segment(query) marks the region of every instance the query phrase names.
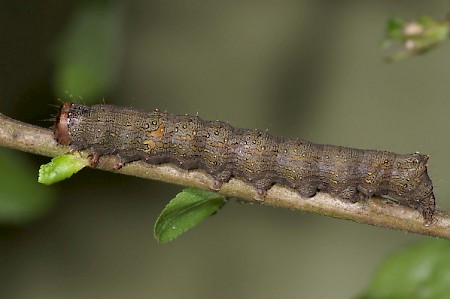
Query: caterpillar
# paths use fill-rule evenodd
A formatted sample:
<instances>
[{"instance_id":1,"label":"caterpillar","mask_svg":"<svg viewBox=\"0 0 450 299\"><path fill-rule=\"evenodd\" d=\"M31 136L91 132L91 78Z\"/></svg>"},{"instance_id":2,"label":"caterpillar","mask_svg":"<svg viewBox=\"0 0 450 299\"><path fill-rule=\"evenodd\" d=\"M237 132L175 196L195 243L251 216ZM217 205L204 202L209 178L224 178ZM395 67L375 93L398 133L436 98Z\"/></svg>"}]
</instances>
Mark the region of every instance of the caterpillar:
<instances>
[{"instance_id":1,"label":"caterpillar","mask_svg":"<svg viewBox=\"0 0 450 299\"><path fill-rule=\"evenodd\" d=\"M201 169L213 178L213 189L220 189L221 185L233 177L244 180L254 186L262 199L273 184L280 184L296 190L303 197L310 198L320 191L326 192L353 203L378 195L386 195L403 205L411 207L421 213L426 224L431 224L435 208L435 201L432 182L427 172L428 155L418 153L408 154L397 154L386 151L356 149L347 147L312 143L301 139L275 136L264 131L239 128L235 128L226 122L203 120L197 116L175 115L157 110L149 112L109 105L98 105L88 106L66 101L62 106L56 121L54 134L58 144L69 145L75 150L89 149L91 154L91 164L95 166L102 155L117 155L120 161L115 168L119 168L129 162L141 160L151 164L172 163L183 169Z\"/></svg>"}]
</instances>

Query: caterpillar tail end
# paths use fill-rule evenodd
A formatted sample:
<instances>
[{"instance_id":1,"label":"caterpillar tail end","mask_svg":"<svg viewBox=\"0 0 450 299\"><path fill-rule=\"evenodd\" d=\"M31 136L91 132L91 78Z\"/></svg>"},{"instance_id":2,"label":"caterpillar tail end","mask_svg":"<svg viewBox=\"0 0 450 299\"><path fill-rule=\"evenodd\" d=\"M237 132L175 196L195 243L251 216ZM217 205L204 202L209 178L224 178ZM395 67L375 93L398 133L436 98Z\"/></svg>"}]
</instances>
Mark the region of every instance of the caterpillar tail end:
<instances>
[{"instance_id":1,"label":"caterpillar tail end","mask_svg":"<svg viewBox=\"0 0 450 299\"><path fill-rule=\"evenodd\" d=\"M418 209L421 213L424 219L424 225L428 227L433 225L436 224L437 220L433 218L433 217L435 210L435 197L433 193L431 193L431 195L425 200L421 204Z\"/></svg>"}]
</instances>

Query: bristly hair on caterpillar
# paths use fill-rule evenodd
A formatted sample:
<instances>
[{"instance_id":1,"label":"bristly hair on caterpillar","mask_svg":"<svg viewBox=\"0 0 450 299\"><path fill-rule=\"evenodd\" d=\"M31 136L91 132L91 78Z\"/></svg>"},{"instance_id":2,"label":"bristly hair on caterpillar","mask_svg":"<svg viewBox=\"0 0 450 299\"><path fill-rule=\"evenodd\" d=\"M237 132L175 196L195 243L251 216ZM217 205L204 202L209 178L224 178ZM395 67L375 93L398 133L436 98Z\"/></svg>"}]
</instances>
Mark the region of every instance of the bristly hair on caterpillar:
<instances>
[{"instance_id":1,"label":"bristly hair on caterpillar","mask_svg":"<svg viewBox=\"0 0 450 299\"><path fill-rule=\"evenodd\" d=\"M55 138L60 144L69 145L75 150L89 149L91 153L91 164L95 166L102 155L117 155L120 161L115 168L119 168L129 162L141 160L151 164L172 163L183 169L199 169L204 171L214 179L212 189L218 189L232 177L244 180L254 186L262 200L273 184L280 184L296 190L302 197L310 198L320 191L335 195L342 200L354 203L378 195L386 195L403 205L411 207L421 213L425 221L425 225L432 225L435 208L435 200L432 182L427 173L428 156L419 153L407 154L398 154L386 151L357 149L332 145L316 144L300 139L274 136L265 131L235 128L223 121L205 121L197 116L175 115L157 110L149 112L109 105L97 105L89 106L66 102L62 106L55 125Z\"/></svg>"},{"instance_id":2,"label":"bristly hair on caterpillar","mask_svg":"<svg viewBox=\"0 0 450 299\"><path fill-rule=\"evenodd\" d=\"M61 108L67 101L59 98L57 98L57 101L61 103L58 105L47 103L48 106L55 110L55 114L51 113L50 118L45 119L41 119L41 121L46 122L50 122L52 125L48 128L54 131L56 127L56 125L59 121L58 120L60 116ZM77 96L67 91L65 91L66 94L69 99L70 102L74 99L80 100L84 100L81 96Z\"/></svg>"}]
</instances>

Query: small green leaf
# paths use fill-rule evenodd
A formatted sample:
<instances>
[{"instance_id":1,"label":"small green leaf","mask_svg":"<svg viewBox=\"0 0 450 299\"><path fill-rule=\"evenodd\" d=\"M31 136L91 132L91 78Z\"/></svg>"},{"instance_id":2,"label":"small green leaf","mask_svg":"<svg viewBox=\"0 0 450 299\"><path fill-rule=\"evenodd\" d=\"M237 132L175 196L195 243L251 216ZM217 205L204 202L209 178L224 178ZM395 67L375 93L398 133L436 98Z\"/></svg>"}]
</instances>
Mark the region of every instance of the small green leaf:
<instances>
[{"instance_id":1,"label":"small green leaf","mask_svg":"<svg viewBox=\"0 0 450 299\"><path fill-rule=\"evenodd\" d=\"M431 26L437 24L437 21L428 16L424 15L423 16L419 16L417 20L419 24L420 24L424 26Z\"/></svg>"},{"instance_id":2,"label":"small green leaf","mask_svg":"<svg viewBox=\"0 0 450 299\"><path fill-rule=\"evenodd\" d=\"M51 162L41 166L39 170L38 182L42 184L49 185L63 180L70 177L88 165L88 161L80 157L70 154L65 154L52 159Z\"/></svg>"},{"instance_id":3,"label":"small green leaf","mask_svg":"<svg viewBox=\"0 0 450 299\"><path fill-rule=\"evenodd\" d=\"M225 204L226 200L223 196L215 192L208 191L192 188L187 188L180 193L173 199L169 203L162 212L155 224L154 231L154 235L158 242L162 243L166 243L171 241L179 236L202 221L206 218L215 213Z\"/></svg>"},{"instance_id":4,"label":"small green leaf","mask_svg":"<svg viewBox=\"0 0 450 299\"><path fill-rule=\"evenodd\" d=\"M383 42L383 49L387 49L397 41L400 46L400 50L386 58L387 62L396 62L412 56L416 56L425 53L446 41L449 39L450 25L449 20L439 21L436 20L427 16L421 16L415 21L406 22L398 18L391 18L386 25L386 36Z\"/></svg>"},{"instance_id":5,"label":"small green leaf","mask_svg":"<svg viewBox=\"0 0 450 299\"><path fill-rule=\"evenodd\" d=\"M449 298L450 290L450 241L446 240L431 239L410 247L391 257L386 260L377 271L365 295L359 298L370 299L393 298L399 299L408 298L434 299Z\"/></svg>"},{"instance_id":6,"label":"small green leaf","mask_svg":"<svg viewBox=\"0 0 450 299\"><path fill-rule=\"evenodd\" d=\"M400 37L401 37L404 26L405 25L403 20L395 17L388 20L386 27L386 33L389 39L397 39Z\"/></svg>"}]
</instances>

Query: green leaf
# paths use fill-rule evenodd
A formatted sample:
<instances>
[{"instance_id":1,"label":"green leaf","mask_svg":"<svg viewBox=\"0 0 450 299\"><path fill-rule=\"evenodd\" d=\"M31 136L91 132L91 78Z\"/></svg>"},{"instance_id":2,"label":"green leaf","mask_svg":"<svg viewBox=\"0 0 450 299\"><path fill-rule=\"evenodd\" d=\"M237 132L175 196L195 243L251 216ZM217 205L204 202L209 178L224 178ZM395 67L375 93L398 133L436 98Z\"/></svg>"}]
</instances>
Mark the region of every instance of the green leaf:
<instances>
[{"instance_id":1,"label":"green leaf","mask_svg":"<svg viewBox=\"0 0 450 299\"><path fill-rule=\"evenodd\" d=\"M365 295L360 298L367 299L376 299L387 298L404 299L402 298L440 299L449 298L450 290L450 241L446 240L430 239L426 241L410 247L387 259L385 261L377 271Z\"/></svg>"},{"instance_id":2,"label":"green leaf","mask_svg":"<svg viewBox=\"0 0 450 299\"><path fill-rule=\"evenodd\" d=\"M397 18L391 18L388 22L386 28L386 36L383 42L383 49L389 48L395 40L401 45L400 51L392 55L388 56L386 60L390 62L396 62L412 56L416 56L425 53L446 41L449 39L450 23L448 20L438 21L427 16L420 16L416 21L406 22Z\"/></svg>"},{"instance_id":3,"label":"green leaf","mask_svg":"<svg viewBox=\"0 0 450 299\"><path fill-rule=\"evenodd\" d=\"M80 157L70 154L66 154L52 159L51 162L41 166L39 170L38 182L42 184L49 185L63 180L70 177L88 165L88 161Z\"/></svg>"},{"instance_id":4,"label":"green leaf","mask_svg":"<svg viewBox=\"0 0 450 299\"><path fill-rule=\"evenodd\" d=\"M437 24L437 21L428 16L424 15L420 16L419 16L417 20L419 24L420 24L424 26L431 26Z\"/></svg>"},{"instance_id":5,"label":"green leaf","mask_svg":"<svg viewBox=\"0 0 450 299\"><path fill-rule=\"evenodd\" d=\"M402 36L402 33L404 26L405 25L403 20L399 18L390 18L387 23L386 28L386 33L388 37L389 38L393 39L397 39Z\"/></svg>"},{"instance_id":6,"label":"green leaf","mask_svg":"<svg viewBox=\"0 0 450 299\"><path fill-rule=\"evenodd\" d=\"M0 224L19 225L32 221L46 214L52 208L55 201L55 195L52 189L44 187L36 182L35 173L33 169L35 167L25 156L14 151L2 148L0 151Z\"/></svg>"},{"instance_id":7,"label":"green leaf","mask_svg":"<svg viewBox=\"0 0 450 299\"><path fill-rule=\"evenodd\" d=\"M83 103L102 96L105 92L113 87L119 74L121 52L123 48L123 30L122 26L123 12L121 1L110 0L112 1L90 1L78 2L72 14L65 25L61 30L61 35L53 47L51 56L54 60L54 74L53 85L57 94L63 94L67 91L80 95L87 99Z\"/></svg>"},{"instance_id":8,"label":"green leaf","mask_svg":"<svg viewBox=\"0 0 450 299\"><path fill-rule=\"evenodd\" d=\"M186 188L173 199L169 203L162 212L155 224L154 231L154 235L158 242L162 243L166 243L171 241L179 236L202 221L206 218L215 213L226 203L226 199L218 193L192 188Z\"/></svg>"}]
</instances>

